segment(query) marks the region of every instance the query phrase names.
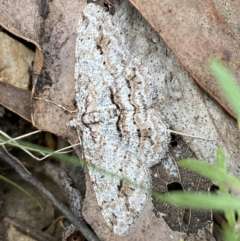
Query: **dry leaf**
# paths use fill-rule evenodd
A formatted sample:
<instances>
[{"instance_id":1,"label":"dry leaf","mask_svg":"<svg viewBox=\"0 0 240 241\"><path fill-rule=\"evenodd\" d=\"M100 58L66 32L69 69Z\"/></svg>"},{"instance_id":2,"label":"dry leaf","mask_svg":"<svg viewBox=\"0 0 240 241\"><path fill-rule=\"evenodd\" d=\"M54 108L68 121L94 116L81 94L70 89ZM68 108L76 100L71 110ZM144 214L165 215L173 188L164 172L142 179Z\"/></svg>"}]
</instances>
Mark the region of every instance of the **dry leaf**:
<instances>
[{"instance_id":1,"label":"dry leaf","mask_svg":"<svg viewBox=\"0 0 240 241\"><path fill-rule=\"evenodd\" d=\"M72 143L77 141L76 136L76 132L66 125L74 115L58 106L63 105L67 110L74 111L75 109L75 92L74 87L75 81L74 76L75 54L76 31L79 17L85 4L84 1L71 1L71 4L67 4L66 1L60 0L58 1L48 2L48 6L49 12L45 19L43 24L44 28L44 34L40 40L42 49L44 56L44 66L42 71L38 78L33 90L32 109L33 107L32 117L32 121L35 126L40 129L44 129L63 137L68 138ZM52 102L47 102L49 100Z\"/></svg>"},{"instance_id":2,"label":"dry leaf","mask_svg":"<svg viewBox=\"0 0 240 241\"><path fill-rule=\"evenodd\" d=\"M49 1L33 1L29 0L25 1L9 0L1 0L0 3L1 14L0 17L0 25L5 29L11 33L27 41L32 43L36 46L37 50L36 49L37 54L35 56L34 65L33 69L34 73L39 74L42 68L43 62L43 56L41 51L40 36L44 33L43 19L46 17L47 13L46 9L48 5L47 2Z\"/></svg>"},{"instance_id":3,"label":"dry leaf","mask_svg":"<svg viewBox=\"0 0 240 241\"><path fill-rule=\"evenodd\" d=\"M31 120L31 108L30 103L31 97L31 93L29 90L25 90L17 88L13 86L3 82L0 82L0 101L1 105L2 105L14 112L26 120L30 122Z\"/></svg>"},{"instance_id":4,"label":"dry leaf","mask_svg":"<svg viewBox=\"0 0 240 241\"><path fill-rule=\"evenodd\" d=\"M12 1L6 0L1 0L0 3L1 12L0 21L1 26L13 34L27 41L31 42L35 45L40 49L41 49L39 45L40 40L40 36L42 28L42 22L43 20L39 13L40 5L37 4L37 1L25 0L27 1L10 0Z\"/></svg>"}]
</instances>

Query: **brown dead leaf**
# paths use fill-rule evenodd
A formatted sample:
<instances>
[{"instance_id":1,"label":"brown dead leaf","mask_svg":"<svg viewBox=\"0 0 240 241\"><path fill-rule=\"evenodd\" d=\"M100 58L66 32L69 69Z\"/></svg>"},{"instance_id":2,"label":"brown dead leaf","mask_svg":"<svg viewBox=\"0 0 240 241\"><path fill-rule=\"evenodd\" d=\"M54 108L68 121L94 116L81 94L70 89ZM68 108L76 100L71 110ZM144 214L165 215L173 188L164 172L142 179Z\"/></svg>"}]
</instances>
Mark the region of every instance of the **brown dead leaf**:
<instances>
[{"instance_id":1,"label":"brown dead leaf","mask_svg":"<svg viewBox=\"0 0 240 241\"><path fill-rule=\"evenodd\" d=\"M33 98L32 101L32 123L38 128L48 130L56 135L66 137L72 143L77 141L76 132L66 125L75 114L75 113L70 114L70 111L75 111L75 92L74 88L75 82L74 76L75 56L75 51L76 31L79 17L85 5L84 1L79 1L75 0L68 4L62 0L48 2L48 13L43 22L44 32L40 39L41 46L44 56L44 66L41 73L38 77L32 93ZM59 106L64 106L65 110Z\"/></svg>"},{"instance_id":2,"label":"brown dead leaf","mask_svg":"<svg viewBox=\"0 0 240 241\"><path fill-rule=\"evenodd\" d=\"M42 18L39 13L40 6L34 1L20 1L12 0L10 1L0 0L0 7L1 11L0 18L0 25L6 30L16 36L22 39L32 43L36 46L36 52L34 60L34 65L32 68L33 73L40 73L43 63L43 58L40 45L39 43L40 39L41 28L42 22ZM17 88L10 86L1 83L0 91L1 91L0 103L6 107L10 109L21 116L25 119L29 121L31 120L31 115L30 102L31 100L29 91L23 91ZM19 88L19 82L22 78L25 84L24 89L29 83L27 79L22 77L24 75L29 77L29 70L23 71L21 66L19 69L19 63L15 68L18 74L17 76L12 67L7 69L10 74L14 72L15 79L12 75L8 75L7 79L10 79L12 84L16 84ZM13 65L15 61L16 63L23 62L22 67L26 68L24 65L25 57L21 58L16 58L14 57L14 61L8 61L6 64L6 59L4 56L4 64L9 67L9 64ZM1 48L1 52L7 49L12 49L12 43L10 47ZM15 46L19 49L17 46L21 46L21 42L17 42ZM1 76L3 73L6 78L6 71L1 71ZM1 38L1 44L4 44L3 38ZM21 54L18 50L15 54ZM22 46L23 49L27 47ZM7 57L9 59L9 52ZM28 60L28 65L30 62Z\"/></svg>"},{"instance_id":3,"label":"brown dead leaf","mask_svg":"<svg viewBox=\"0 0 240 241\"><path fill-rule=\"evenodd\" d=\"M65 125L73 116L66 109L72 111L75 109L74 104L75 95L74 84L74 70L75 58L74 54L75 48L76 31L79 17L86 3L84 0L80 1L75 0L68 4L64 1L60 0L54 2L49 0L43 1L38 0L33 2L31 1L0 0L0 6L2 13L0 17L0 25L13 34L33 43L37 48L33 68L34 80L37 80L32 92L32 123L39 129L44 129L63 137L68 138L73 142L77 142L76 133ZM65 106L65 110L58 106L61 105ZM44 58L44 67L42 71L43 63Z\"/></svg>"},{"instance_id":4,"label":"brown dead leaf","mask_svg":"<svg viewBox=\"0 0 240 241\"><path fill-rule=\"evenodd\" d=\"M35 45L40 49L41 49L39 44L41 29L42 18L39 14L39 7L36 1L26 0L10 0L12 1L1 0L0 3L1 14L0 17L0 25L11 33L27 41L31 42Z\"/></svg>"},{"instance_id":5,"label":"brown dead leaf","mask_svg":"<svg viewBox=\"0 0 240 241\"><path fill-rule=\"evenodd\" d=\"M11 110L23 118L28 121L31 121L31 108L30 103L31 97L31 93L29 90L25 90L17 88L13 86L3 82L0 82L0 104Z\"/></svg>"},{"instance_id":6,"label":"brown dead leaf","mask_svg":"<svg viewBox=\"0 0 240 241\"><path fill-rule=\"evenodd\" d=\"M32 63L34 59L35 54L34 49L34 45L28 44L28 47L25 41L14 36L8 32L0 28L0 103L6 107L19 115L23 118L29 121L31 120L31 109L30 105L31 95L30 91L28 89L31 84Z\"/></svg>"},{"instance_id":7,"label":"brown dead leaf","mask_svg":"<svg viewBox=\"0 0 240 241\"><path fill-rule=\"evenodd\" d=\"M221 60L230 70L234 75L240 84L240 75L239 26L239 15L240 5L239 1L212 1L208 0L200 1L193 0L171 1L166 0L160 1L150 0L129 0L139 11L149 23L164 40L198 84L202 87L214 98L232 115L234 115L233 111L215 80L212 76L208 64L208 58L211 56Z\"/></svg>"},{"instance_id":8,"label":"brown dead leaf","mask_svg":"<svg viewBox=\"0 0 240 241\"><path fill-rule=\"evenodd\" d=\"M0 0L0 7L1 11L0 20L0 25L5 29L14 35L34 44L37 49L34 62L33 73L39 74L42 68L43 62L43 56L41 50L40 41L40 37L43 31L44 31L43 20L47 13L48 0L46 1L34 1L28 0L24 1L12 0Z\"/></svg>"},{"instance_id":9,"label":"brown dead leaf","mask_svg":"<svg viewBox=\"0 0 240 241\"><path fill-rule=\"evenodd\" d=\"M42 22L43 20L39 13L40 6L37 3L37 1L25 0L27 1L10 0L12 1L1 0L0 3L1 12L0 19L0 23L2 27L10 32L15 35L27 41L31 42L35 45L40 49L41 49L39 44L40 40L40 36L42 29Z\"/></svg>"}]
</instances>

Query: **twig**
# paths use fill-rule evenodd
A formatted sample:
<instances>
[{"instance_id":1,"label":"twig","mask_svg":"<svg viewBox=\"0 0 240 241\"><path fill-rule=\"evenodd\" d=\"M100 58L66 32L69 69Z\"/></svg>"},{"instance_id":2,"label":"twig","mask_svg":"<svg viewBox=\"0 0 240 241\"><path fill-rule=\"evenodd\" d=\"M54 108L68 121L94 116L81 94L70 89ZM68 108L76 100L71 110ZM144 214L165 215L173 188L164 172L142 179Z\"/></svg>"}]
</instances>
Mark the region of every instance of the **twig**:
<instances>
[{"instance_id":1,"label":"twig","mask_svg":"<svg viewBox=\"0 0 240 241\"><path fill-rule=\"evenodd\" d=\"M4 145L9 143L12 142L16 141L17 140L22 139L31 135L33 135L37 133L42 132L42 130L33 131L33 132L25 134L26 135L22 135L15 138L12 138L9 136L4 132L0 130L0 133L4 136L10 139L4 142L0 143L0 145Z\"/></svg>"},{"instance_id":2,"label":"twig","mask_svg":"<svg viewBox=\"0 0 240 241\"><path fill-rule=\"evenodd\" d=\"M26 171L17 159L8 152L4 146L3 146L1 147L0 148L0 155L2 159L3 160L15 169L15 170L22 178L24 180L32 185L38 189L58 210L69 219L69 220L82 234L88 241L99 241L99 240L95 234L89 229L83 219L79 218L78 218L71 212L69 208L62 203L58 201L54 195L46 189L42 183L33 176Z\"/></svg>"}]
</instances>

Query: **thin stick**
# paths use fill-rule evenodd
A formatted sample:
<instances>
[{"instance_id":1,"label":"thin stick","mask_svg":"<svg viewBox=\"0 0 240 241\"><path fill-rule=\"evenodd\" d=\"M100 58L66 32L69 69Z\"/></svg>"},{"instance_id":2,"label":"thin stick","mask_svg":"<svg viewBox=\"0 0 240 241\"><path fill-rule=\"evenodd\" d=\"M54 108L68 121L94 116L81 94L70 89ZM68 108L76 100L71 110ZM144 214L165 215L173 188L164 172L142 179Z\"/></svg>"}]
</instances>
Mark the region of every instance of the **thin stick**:
<instances>
[{"instance_id":1,"label":"thin stick","mask_svg":"<svg viewBox=\"0 0 240 241\"><path fill-rule=\"evenodd\" d=\"M2 131L0 131L0 133L4 136L8 138L9 138L11 139L2 143L0 143L0 145L4 145L10 143L10 142L14 142L15 141L26 137L32 135L36 134L40 132L42 132L42 130L37 130L35 131L34 131L30 133L16 137L17 138L12 138L4 132Z\"/></svg>"}]
</instances>

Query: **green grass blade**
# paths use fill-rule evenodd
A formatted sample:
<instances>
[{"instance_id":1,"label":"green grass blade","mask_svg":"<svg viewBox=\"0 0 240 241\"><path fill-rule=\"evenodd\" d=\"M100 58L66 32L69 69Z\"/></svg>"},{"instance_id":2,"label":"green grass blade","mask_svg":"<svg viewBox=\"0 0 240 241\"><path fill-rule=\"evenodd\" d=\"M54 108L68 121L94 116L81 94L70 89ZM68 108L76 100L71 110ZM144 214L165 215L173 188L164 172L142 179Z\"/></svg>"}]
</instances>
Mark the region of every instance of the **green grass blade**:
<instances>
[{"instance_id":1,"label":"green grass blade","mask_svg":"<svg viewBox=\"0 0 240 241\"><path fill-rule=\"evenodd\" d=\"M224 182L223 183L226 187L231 188L232 188L237 191L240 192L240 180L235 177L232 175L227 173L220 168L217 167L203 161L201 161L194 159L187 159L179 161L178 160L178 165L185 168L188 168L205 177L213 181L220 183Z\"/></svg>"},{"instance_id":2,"label":"green grass blade","mask_svg":"<svg viewBox=\"0 0 240 241\"><path fill-rule=\"evenodd\" d=\"M4 176L0 174L0 179L1 179L6 182L20 190L20 191L24 193L34 201L41 209L42 211L43 209L41 203L39 202L37 198L36 198L25 189L20 186L14 182Z\"/></svg>"},{"instance_id":3,"label":"green grass blade","mask_svg":"<svg viewBox=\"0 0 240 241\"><path fill-rule=\"evenodd\" d=\"M171 194L166 194L157 196L156 198L161 201L167 202L175 206L186 208L190 207L198 209L210 210L221 211L225 211L240 210L240 204L239 199L236 198L228 195L224 195L220 196L216 194L204 194L187 192L187 193L177 191L175 192L171 192Z\"/></svg>"},{"instance_id":4,"label":"green grass blade","mask_svg":"<svg viewBox=\"0 0 240 241\"><path fill-rule=\"evenodd\" d=\"M236 82L233 76L225 66L215 59L211 58L209 61L209 64L213 74L219 84L224 92L237 117L239 124L240 110L240 88Z\"/></svg>"},{"instance_id":5,"label":"green grass blade","mask_svg":"<svg viewBox=\"0 0 240 241\"><path fill-rule=\"evenodd\" d=\"M225 154L222 148L217 148L217 160L216 158L217 167L223 171L227 173L226 162Z\"/></svg>"},{"instance_id":6,"label":"green grass blade","mask_svg":"<svg viewBox=\"0 0 240 241\"><path fill-rule=\"evenodd\" d=\"M217 158L216 160L217 166L219 169L220 170L226 173L227 173L226 162L225 154L224 153L223 149L219 148L217 150ZM234 211L227 211L229 212L225 212L225 216L229 225L233 228L234 227L236 223ZM226 186L223 181L219 182L218 181L219 191L219 196L221 197L223 195L230 195L229 192L228 188Z\"/></svg>"},{"instance_id":7,"label":"green grass blade","mask_svg":"<svg viewBox=\"0 0 240 241\"><path fill-rule=\"evenodd\" d=\"M229 226L225 226L224 228L223 226L223 230L224 240L227 241L240 241L239 237L237 237L237 236Z\"/></svg>"},{"instance_id":8,"label":"green grass blade","mask_svg":"<svg viewBox=\"0 0 240 241\"><path fill-rule=\"evenodd\" d=\"M109 176L118 180L121 180L126 183L130 185L143 190L149 193L151 193L151 189L146 188L146 186L142 185L124 177L118 174L111 172L105 168L102 168L92 164L84 160L78 159L80 158L70 156L66 154L53 152L53 151L47 148L33 144L23 141L17 141L17 146L21 145L21 148L24 148L33 152L39 152L47 154L51 154L51 157L56 159L62 161L76 165L86 168L86 167L95 171L99 173L108 175ZM5 137L3 137L3 138L5 142ZM9 146L12 143L8 143ZM15 142L14 145L16 144Z\"/></svg>"}]
</instances>

